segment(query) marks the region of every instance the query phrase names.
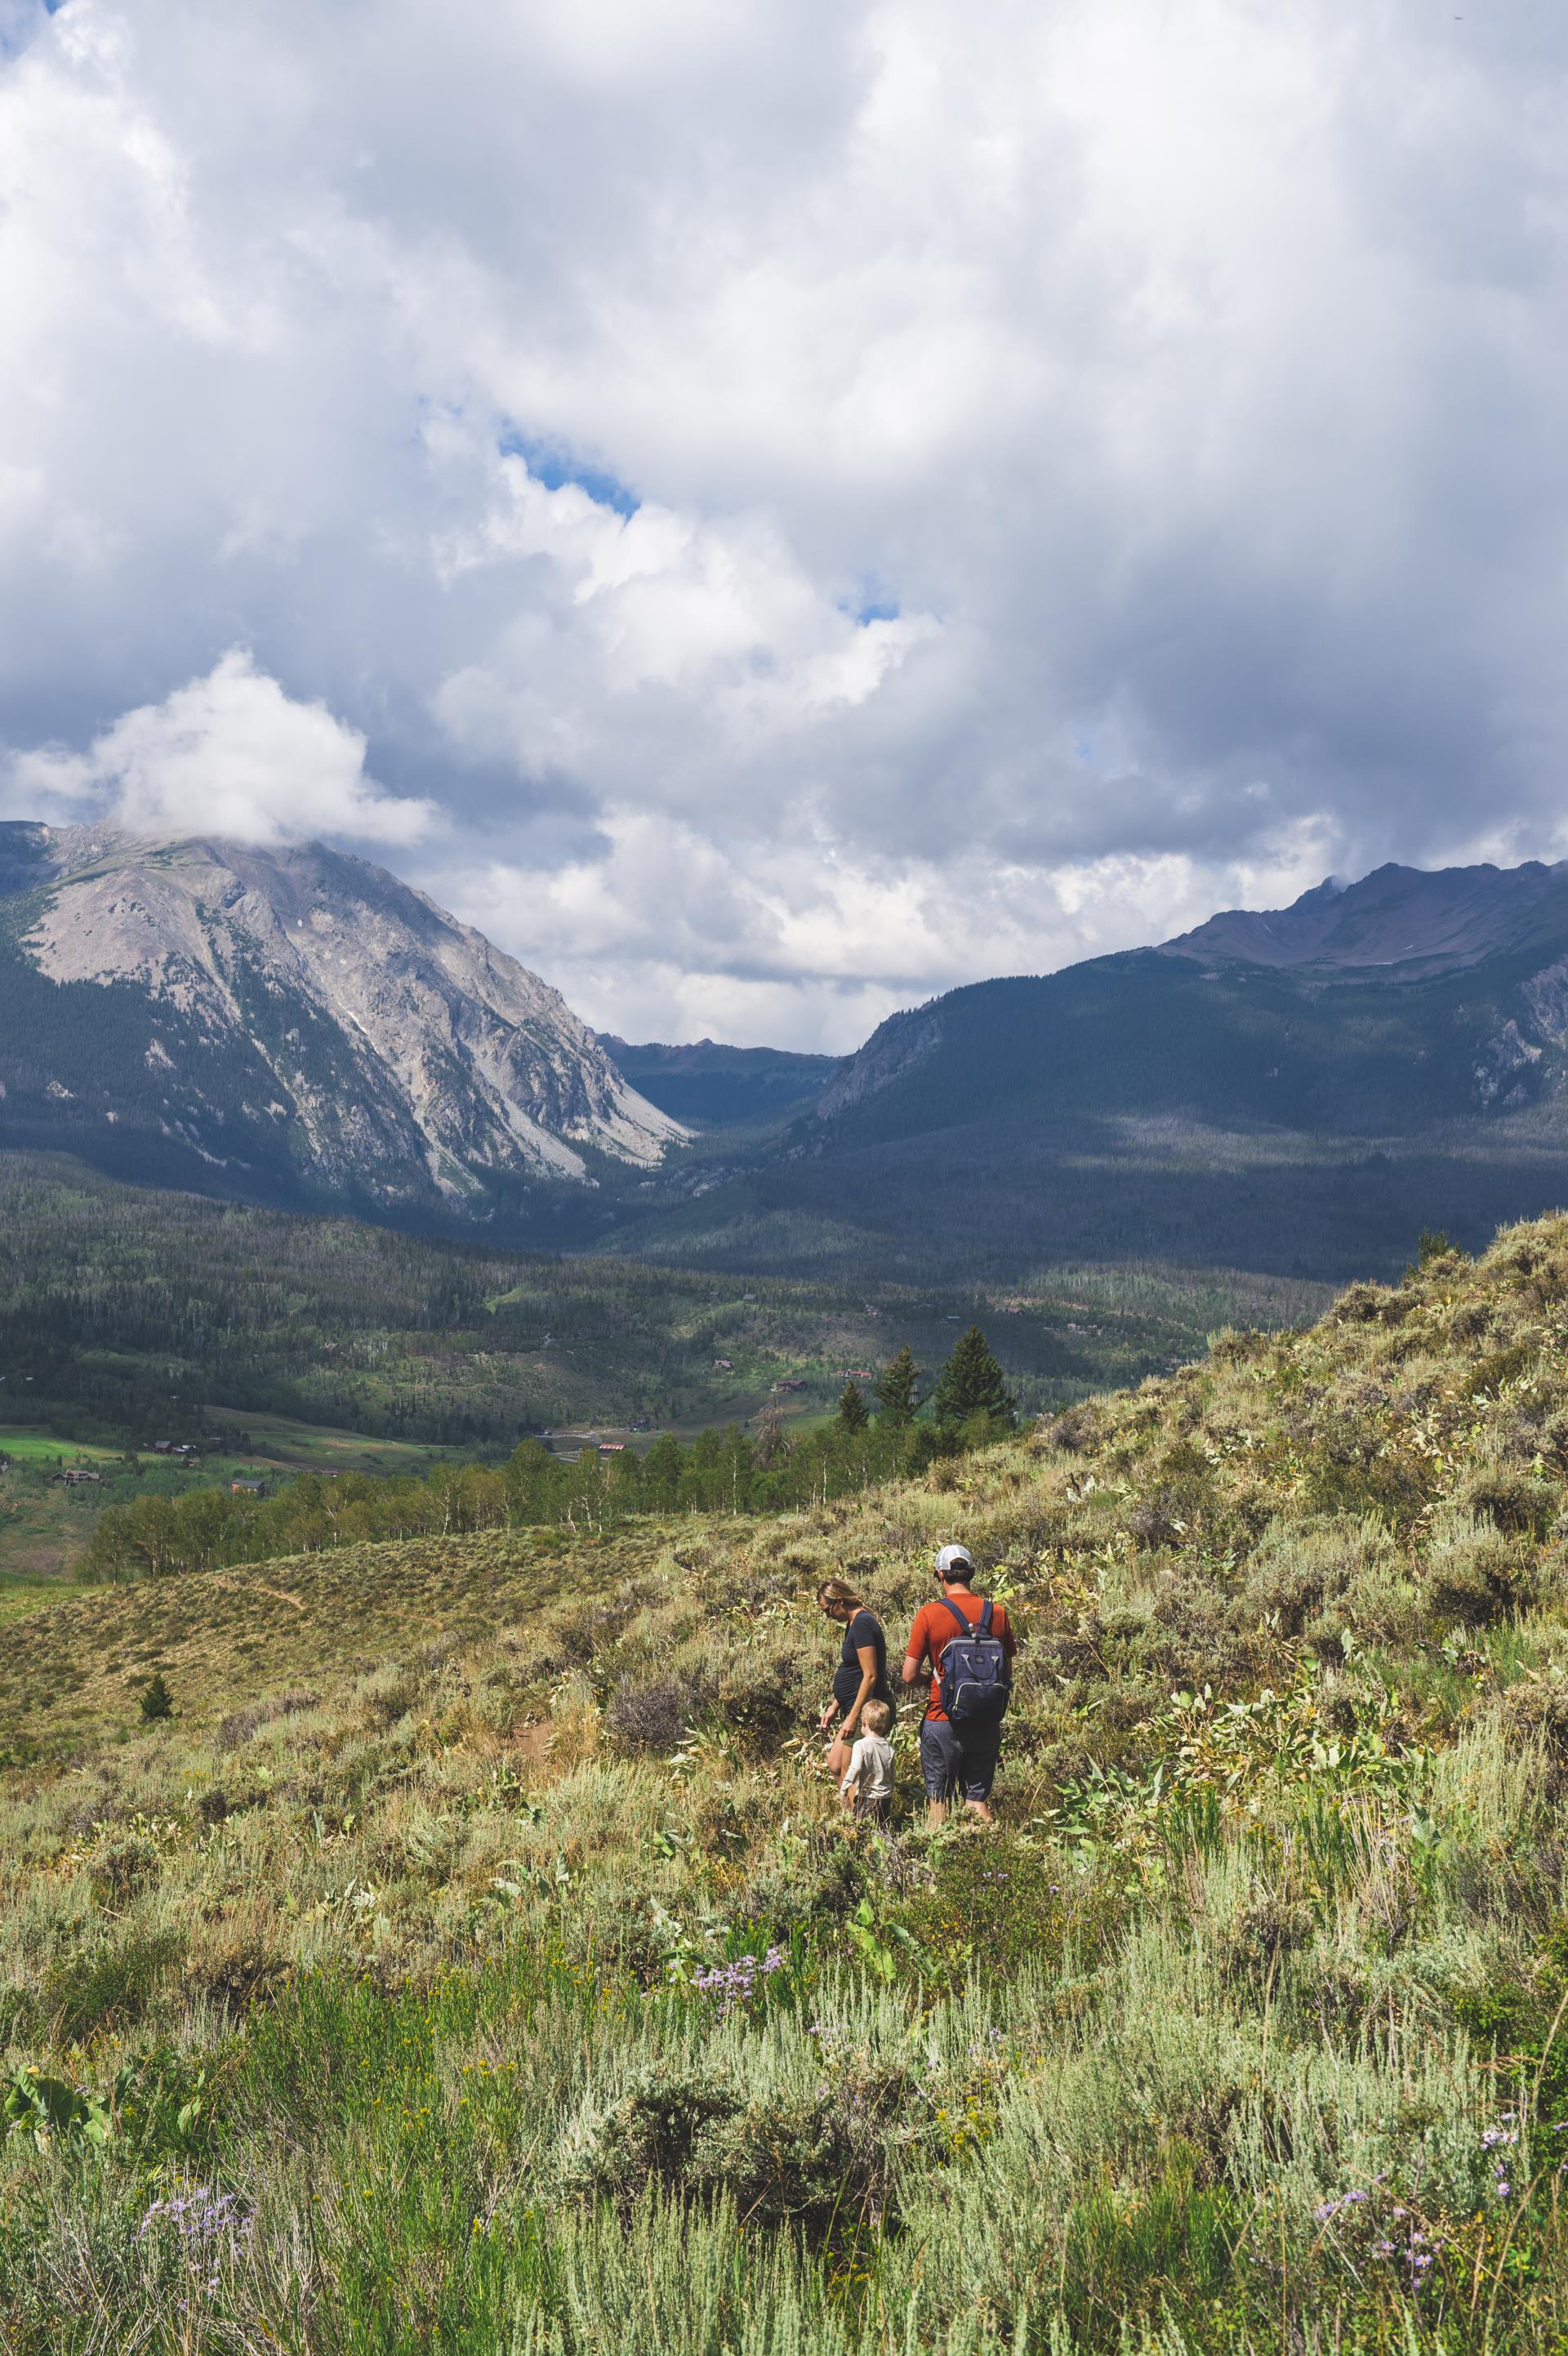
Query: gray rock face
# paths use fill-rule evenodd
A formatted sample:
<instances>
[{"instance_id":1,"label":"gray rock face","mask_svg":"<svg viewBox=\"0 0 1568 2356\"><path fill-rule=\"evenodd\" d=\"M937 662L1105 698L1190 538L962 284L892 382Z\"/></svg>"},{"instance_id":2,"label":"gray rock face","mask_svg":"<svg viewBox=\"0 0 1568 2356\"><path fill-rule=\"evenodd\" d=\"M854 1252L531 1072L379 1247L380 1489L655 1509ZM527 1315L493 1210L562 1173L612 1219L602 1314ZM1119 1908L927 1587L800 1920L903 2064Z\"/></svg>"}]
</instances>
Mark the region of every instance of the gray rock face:
<instances>
[{"instance_id":1,"label":"gray rock face","mask_svg":"<svg viewBox=\"0 0 1568 2356\"><path fill-rule=\"evenodd\" d=\"M145 994L150 1015L143 1069L150 1086L177 1071L170 1038L222 1049L227 1071L246 1073L246 1101L214 1113L209 1124L183 1099L174 1127L206 1159L244 1158L244 1128L289 1132L290 1151L318 1181L400 1203L426 1194L482 1215L495 1181L532 1177L592 1183L589 1151L649 1168L686 1132L636 1093L556 991L380 867L316 846L271 851L207 839L150 843L88 829L0 828L1 891L35 893L18 944L35 968L59 984L129 985Z\"/></svg>"},{"instance_id":2,"label":"gray rock face","mask_svg":"<svg viewBox=\"0 0 1568 2356\"><path fill-rule=\"evenodd\" d=\"M942 1041L943 1028L940 1013L924 1007L886 1018L861 1049L845 1063L817 1100L815 1111L824 1122L889 1086L896 1078L929 1056Z\"/></svg>"}]
</instances>

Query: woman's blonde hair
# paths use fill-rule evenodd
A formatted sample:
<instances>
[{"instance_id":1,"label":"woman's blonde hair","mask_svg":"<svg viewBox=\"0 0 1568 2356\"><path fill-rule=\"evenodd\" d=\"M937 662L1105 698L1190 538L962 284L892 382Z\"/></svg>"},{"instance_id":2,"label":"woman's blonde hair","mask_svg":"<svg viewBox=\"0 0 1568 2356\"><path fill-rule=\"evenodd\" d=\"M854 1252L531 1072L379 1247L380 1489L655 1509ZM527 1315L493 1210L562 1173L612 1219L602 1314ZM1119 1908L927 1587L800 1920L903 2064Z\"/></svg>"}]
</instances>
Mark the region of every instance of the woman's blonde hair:
<instances>
[{"instance_id":1,"label":"woman's blonde hair","mask_svg":"<svg viewBox=\"0 0 1568 2356\"><path fill-rule=\"evenodd\" d=\"M864 1609L863 1600L854 1589L843 1580L835 1579L822 1582L816 1592L816 1600L820 1605L831 1602L846 1605L854 1610Z\"/></svg>"}]
</instances>

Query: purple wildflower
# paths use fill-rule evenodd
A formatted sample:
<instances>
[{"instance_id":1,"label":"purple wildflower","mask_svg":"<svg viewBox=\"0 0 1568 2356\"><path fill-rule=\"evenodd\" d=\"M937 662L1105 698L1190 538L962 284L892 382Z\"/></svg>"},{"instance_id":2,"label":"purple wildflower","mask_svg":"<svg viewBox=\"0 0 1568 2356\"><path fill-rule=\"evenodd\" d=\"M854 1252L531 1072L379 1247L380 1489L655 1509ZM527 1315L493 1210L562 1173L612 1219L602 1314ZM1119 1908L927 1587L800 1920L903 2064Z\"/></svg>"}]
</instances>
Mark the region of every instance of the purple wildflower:
<instances>
[{"instance_id":1,"label":"purple wildflower","mask_svg":"<svg viewBox=\"0 0 1568 2356\"><path fill-rule=\"evenodd\" d=\"M200 2269L208 2296L219 2291L222 2257L234 2254L247 2243L254 2225L251 2205L237 2192L218 2193L207 2185L197 2185L185 2196L155 2201L149 2206L138 2228L136 2238L139 2243L157 2225L174 2229L181 2255L193 2270Z\"/></svg>"},{"instance_id":2,"label":"purple wildflower","mask_svg":"<svg viewBox=\"0 0 1568 2356\"><path fill-rule=\"evenodd\" d=\"M766 1976L784 1968L788 1959L783 1950L771 1946L763 1959L749 1952L694 1976L693 1986L703 1997L716 1999L718 2019L722 2020L748 2003L755 1991L759 1970Z\"/></svg>"}]
</instances>

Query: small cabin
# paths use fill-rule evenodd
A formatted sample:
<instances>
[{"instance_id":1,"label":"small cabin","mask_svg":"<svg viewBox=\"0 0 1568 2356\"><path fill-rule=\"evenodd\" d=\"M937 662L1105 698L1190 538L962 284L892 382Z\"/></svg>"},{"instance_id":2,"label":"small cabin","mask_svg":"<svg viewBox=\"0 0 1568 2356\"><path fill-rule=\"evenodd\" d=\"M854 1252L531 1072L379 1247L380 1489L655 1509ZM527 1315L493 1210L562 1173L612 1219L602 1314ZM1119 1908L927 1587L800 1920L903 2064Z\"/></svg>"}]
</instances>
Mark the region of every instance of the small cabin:
<instances>
[{"instance_id":1,"label":"small cabin","mask_svg":"<svg viewBox=\"0 0 1568 2356\"><path fill-rule=\"evenodd\" d=\"M259 1479L235 1478L229 1483L230 1494L247 1494L262 1498L267 1494L265 1482Z\"/></svg>"}]
</instances>

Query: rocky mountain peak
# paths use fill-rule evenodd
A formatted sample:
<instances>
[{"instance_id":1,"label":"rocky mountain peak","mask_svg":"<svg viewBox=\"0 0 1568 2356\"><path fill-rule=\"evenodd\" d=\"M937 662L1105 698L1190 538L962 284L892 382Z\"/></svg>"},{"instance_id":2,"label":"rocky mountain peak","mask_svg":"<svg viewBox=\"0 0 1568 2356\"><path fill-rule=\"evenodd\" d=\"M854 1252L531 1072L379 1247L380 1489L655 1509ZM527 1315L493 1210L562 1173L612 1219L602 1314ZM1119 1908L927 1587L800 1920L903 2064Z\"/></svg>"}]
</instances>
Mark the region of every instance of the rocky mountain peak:
<instances>
[{"instance_id":1,"label":"rocky mountain peak","mask_svg":"<svg viewBox=\"0 0 1568 2356\"><path fill-rule=\"evenodd\" d=\"M59 1012L90 1013L94 991L112 995L119 1020L140 1004L144 1030L135 1104L116 1102L107 1082L100 1119L120 1123L147 1119L209 1162L275 1162L281 1147L309 1186L411 1205L421 1198L485 1216L499 1187L541 1178L592 1183L596 1155L649 1168L686 1132L638 1095L556 990L384 868L316 844L274 850L205 838L148 842L92 829L0 829L0 892L9 894L14 954L59 989ZM73 1067L40 1076L83 1107L85 1035L68 1021L54 1060Z\"/></svg>"}]
</instances>

